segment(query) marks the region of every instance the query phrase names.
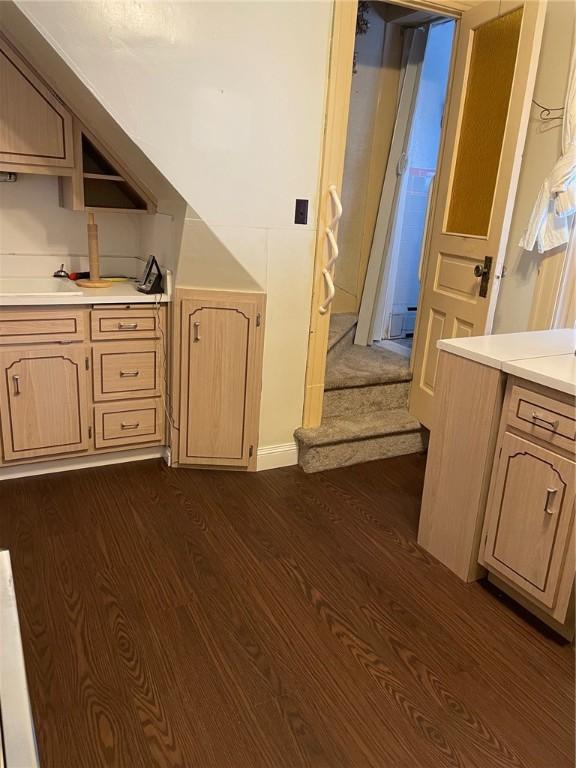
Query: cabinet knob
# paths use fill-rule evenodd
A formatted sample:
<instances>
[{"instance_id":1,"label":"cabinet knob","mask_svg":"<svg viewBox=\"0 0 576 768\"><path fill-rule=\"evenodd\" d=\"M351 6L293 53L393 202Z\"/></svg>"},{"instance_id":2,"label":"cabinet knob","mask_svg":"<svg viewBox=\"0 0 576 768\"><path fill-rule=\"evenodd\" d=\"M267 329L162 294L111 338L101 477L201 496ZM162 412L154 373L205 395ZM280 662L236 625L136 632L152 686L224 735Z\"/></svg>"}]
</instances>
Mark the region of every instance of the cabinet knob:
<instances>
[{"instance_id":1,"label":"cabinet knob","mask_svg":"<svg viewBox=\"0 0 576 768\"><path fill-rule=\"evenodd\" d=\"M193 325L193 342L198 342L201 340L200 331L200 323L199 321L195 321Z\"/></svg>"},{"instance_id":2,"label":"cabinet knob","mask_svg":"<svg viewBox=\"0 0 576 768\"><path fill-rule=\"evenodd\" d=\"M14 395L17 396L21 394L20 387L20 378L17 374L12 377L13 381L14 389Z\"/></svg>"}]
</instances>

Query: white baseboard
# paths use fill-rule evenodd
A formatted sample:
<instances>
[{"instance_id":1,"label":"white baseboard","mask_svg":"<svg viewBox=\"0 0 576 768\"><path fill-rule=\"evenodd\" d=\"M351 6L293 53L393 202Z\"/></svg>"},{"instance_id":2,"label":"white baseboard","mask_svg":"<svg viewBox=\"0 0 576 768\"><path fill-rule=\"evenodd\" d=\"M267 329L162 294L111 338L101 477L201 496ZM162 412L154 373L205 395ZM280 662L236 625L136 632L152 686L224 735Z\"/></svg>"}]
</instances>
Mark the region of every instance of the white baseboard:
<instances>
[{"instance_id":1,"label":"white baseboard","mask_svg":"<svg viewBox=\"0 0 576 768\"><path fill-rule=\"evenodd\" d=\"M36 462L14 466L0 466L0 480L4 480L87 468L106 465L151 459L161 457L166 459L166 449L163 445L140 449L66 458L59 458L40 462Z\"/></svg>"},{"instance_id":2,"label":"white baseboard","mask_svg":"<svg viewBox=\"0 0 576 768\"><path fill-rule=\"evenodd\" d=\"M296 465L298 462L298 450L295 442L268 446L258 448L257 457L257 471L265 470Z\"/></svg>"}]
</instances>

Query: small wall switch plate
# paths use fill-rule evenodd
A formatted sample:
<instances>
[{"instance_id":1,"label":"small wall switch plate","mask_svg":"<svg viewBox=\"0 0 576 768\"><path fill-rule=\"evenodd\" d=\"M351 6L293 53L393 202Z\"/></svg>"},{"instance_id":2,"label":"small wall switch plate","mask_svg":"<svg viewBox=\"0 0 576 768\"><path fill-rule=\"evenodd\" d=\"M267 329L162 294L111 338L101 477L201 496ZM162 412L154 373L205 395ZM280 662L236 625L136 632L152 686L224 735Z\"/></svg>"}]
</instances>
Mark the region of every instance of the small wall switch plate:
<instances>
[{"instance_id":1,"label":"small wall switch plate","mask_svg":"<svg viewBox=\"0 0 576 768\"><path fill-rule=\"evenodd\" d=\"M308 209L309 201L306 199L296 199L295 208L295 212L294 223L303 225L307 224L308 218Z\"/></svg>"}]
</instances>

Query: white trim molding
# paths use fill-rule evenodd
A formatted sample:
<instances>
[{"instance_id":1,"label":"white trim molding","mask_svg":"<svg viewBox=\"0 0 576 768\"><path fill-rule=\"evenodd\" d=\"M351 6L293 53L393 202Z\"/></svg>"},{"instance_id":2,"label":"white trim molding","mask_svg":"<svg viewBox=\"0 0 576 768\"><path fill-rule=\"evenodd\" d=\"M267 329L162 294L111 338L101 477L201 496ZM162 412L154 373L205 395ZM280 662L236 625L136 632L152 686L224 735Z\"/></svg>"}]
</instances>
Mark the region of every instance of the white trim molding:
<instances>
[{"instance_id":1,"label":"white trim molding","mask_svg":"<svg viewBox=\"0 0 576 768\"><path fill-rule=\"evenodd\" d=\"M289 443L266 446L258 448L257 457L257 471L259 471L295 465L298 463L298 450L295 441Z\"/></svg>"}]
</instances>

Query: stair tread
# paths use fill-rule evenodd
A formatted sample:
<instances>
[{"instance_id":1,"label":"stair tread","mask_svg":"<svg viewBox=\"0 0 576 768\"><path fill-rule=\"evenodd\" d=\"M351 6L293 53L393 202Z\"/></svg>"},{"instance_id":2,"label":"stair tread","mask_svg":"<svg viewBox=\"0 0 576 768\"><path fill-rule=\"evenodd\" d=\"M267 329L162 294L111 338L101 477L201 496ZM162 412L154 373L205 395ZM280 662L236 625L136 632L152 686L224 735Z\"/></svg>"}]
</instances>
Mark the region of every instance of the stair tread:
<instances>
[{"instance_id":1,"label":"stair tread","mask_svg":"<svg viewBox=\"0 0 576 768\"><path fill-rule=\"evenodd\" d=\"M341 416L328 418L319 427L311 428L300 428L296 430L295 435L299 442L308 447L312 446L333 444L364 439L374 437L420 431L421 427L420 423L410 415L406 409L383 410L351 416Z\"/></svg>"},{"instance_id":2,"label":"stair tread","mask_svg":"<svg viewBox=\"0 0 576 768\"><path fill-rule=\"evenodd\" d=\"M410 381L412 377L408 358L396 353L379 348L354 345L346 348L340 353L328 358L327 362L325 382L325 390L339 389L397 382Z\"/></svg>"},{"instance_id":3,"label":"stair tread","mask_svg":"<svg viewBox=\"0 0 576 768\"><path fill-rule=\"evenodd\" d=\"M328 351L330 351L344 338L357 323L358 315L351 313L344 313L331 315L330 322L328 345Z\"/></svg>"}]
</instances>

